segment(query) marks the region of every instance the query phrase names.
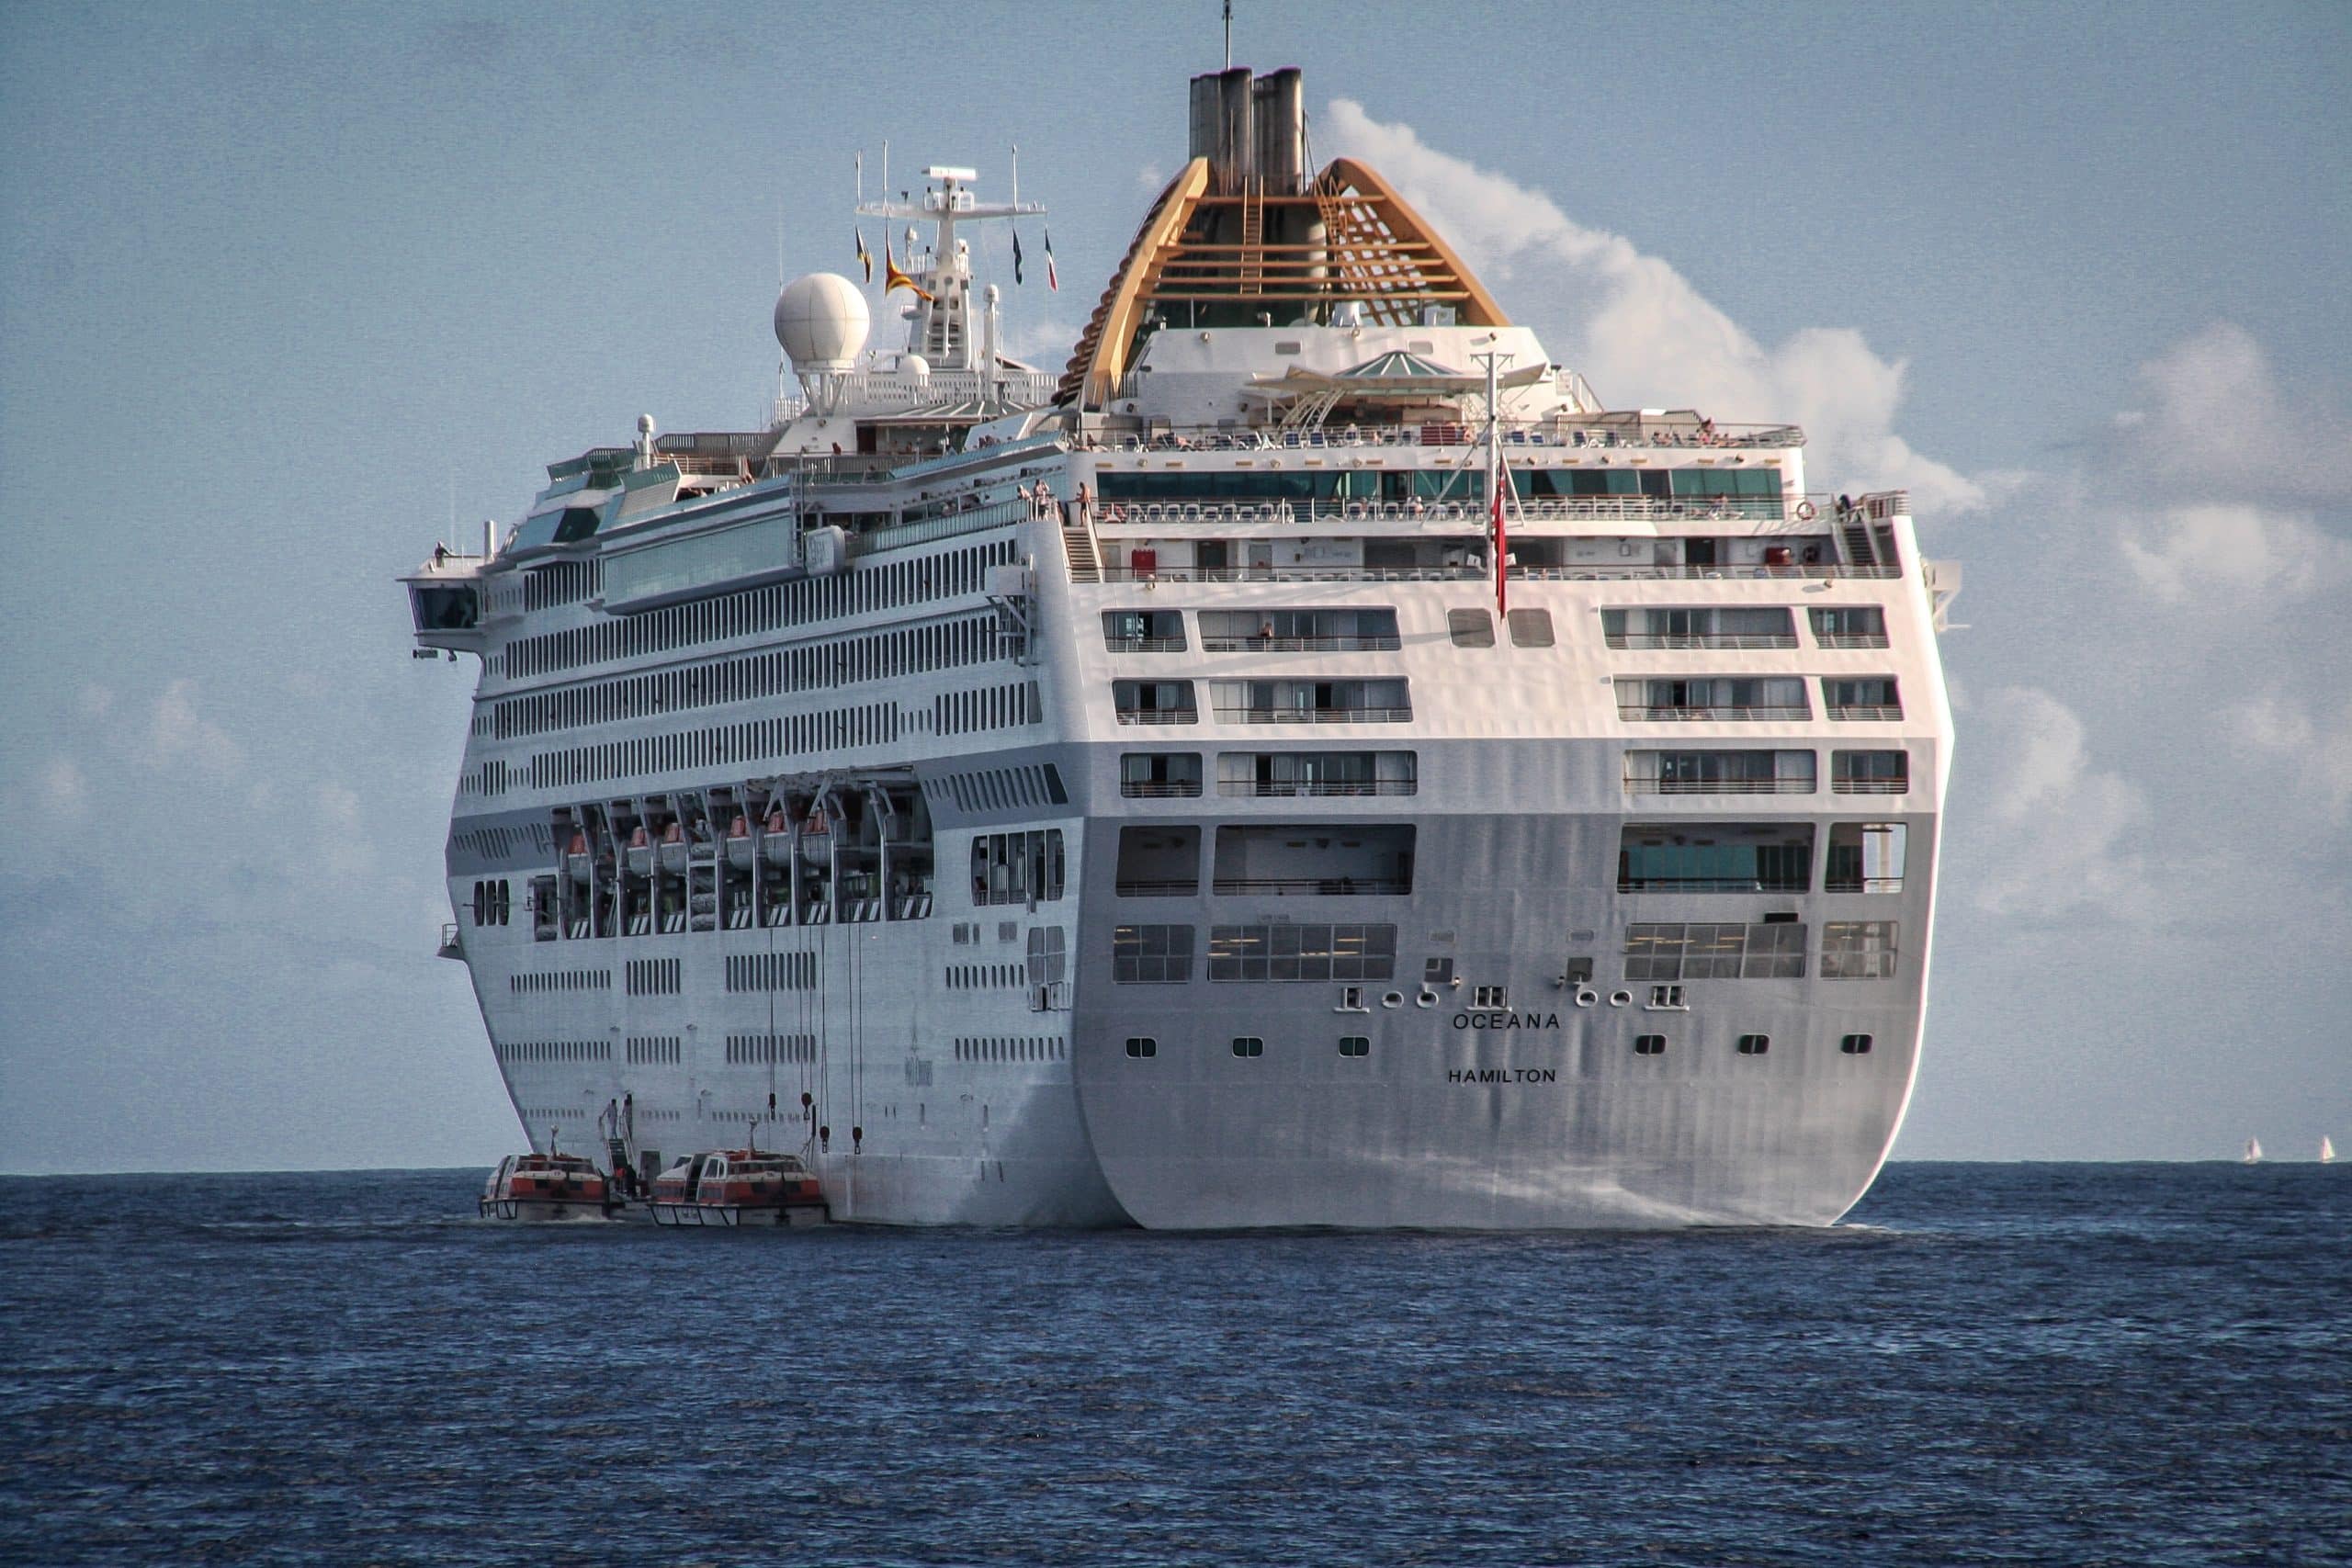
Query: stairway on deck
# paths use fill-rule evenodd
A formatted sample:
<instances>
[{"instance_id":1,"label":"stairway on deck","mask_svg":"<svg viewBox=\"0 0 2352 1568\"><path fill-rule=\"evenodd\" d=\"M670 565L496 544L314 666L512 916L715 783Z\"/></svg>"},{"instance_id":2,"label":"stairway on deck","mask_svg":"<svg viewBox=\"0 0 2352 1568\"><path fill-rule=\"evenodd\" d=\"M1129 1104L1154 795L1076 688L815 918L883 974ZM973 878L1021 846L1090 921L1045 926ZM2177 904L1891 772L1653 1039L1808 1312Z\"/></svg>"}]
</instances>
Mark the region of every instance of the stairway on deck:
<instances>
[{"instance_id":1,"label":"stairway on deck","mask_svg":"<svg viewBox=\"0 0 2352 1568\"><path fill-rule=\"evenodd\" d=\"M1099 582L1101 579L1100 564L1091 533L1083 525L1065 525L1063 531L1071 581L1079 582Z\"/></svg>"}]
</instances>

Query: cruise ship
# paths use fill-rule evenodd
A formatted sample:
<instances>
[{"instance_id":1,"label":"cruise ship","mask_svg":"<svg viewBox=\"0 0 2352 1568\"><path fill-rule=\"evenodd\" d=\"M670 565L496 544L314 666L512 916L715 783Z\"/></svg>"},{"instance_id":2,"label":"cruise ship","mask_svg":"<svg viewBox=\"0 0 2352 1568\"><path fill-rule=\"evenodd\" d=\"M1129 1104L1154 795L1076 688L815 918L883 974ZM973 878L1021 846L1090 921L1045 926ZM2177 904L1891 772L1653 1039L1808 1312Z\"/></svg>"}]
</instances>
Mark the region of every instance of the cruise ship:
<instances>
[{"instance_id":1,"label":"cruise ship","mask_svg":"<svg viewBox=\"0 0 2352 1568\"><path fill-rule=\"evenodd\" d=\"M1478 1229L1829 1224L1869 1188L1902 1123L1920 1051L1951 722L1936 639L1956 573L1920 558L1906 495L1811 490L1802 430L1709 411L1611 408L1540 342L1377 171L1345 158L1311 167L1300 73L1233 68L1192 79L1189 157L1146 212L1065 367L1037 368L1005 352L1001 292L974 276L977 225L1043 223L1040 205L981 201L976 171L944 165L857 209L882 250L882 279L802 276L775 304L792 389L761 430L657 433L555 462L526 515L406 575L418 657L476 655L481 667L445 857L454 915L441 951L466 964L508 1097L534 1150L582 1150L644 1177L691 1151L752 1145L802 1156L836 1221L893 1224Z\"/></svg>"}]
</instances>

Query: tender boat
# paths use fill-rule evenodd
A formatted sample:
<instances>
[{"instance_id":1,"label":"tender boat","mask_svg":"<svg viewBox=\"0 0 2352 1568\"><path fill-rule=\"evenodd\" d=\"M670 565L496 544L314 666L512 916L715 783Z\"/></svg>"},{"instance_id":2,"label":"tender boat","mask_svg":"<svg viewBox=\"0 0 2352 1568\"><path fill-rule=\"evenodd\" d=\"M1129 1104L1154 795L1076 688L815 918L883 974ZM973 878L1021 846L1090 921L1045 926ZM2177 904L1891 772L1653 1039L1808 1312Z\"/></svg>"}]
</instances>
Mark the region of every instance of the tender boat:
<instances>
[{"instance_id":1,"label":"tender boat","mask_svg":"<svg viewBox=\"0 0 2352 1568\"><path fill-rule=\"evenodd\" d=\"M486 1182L477 1208L481 1217L506 1220L539 1221L605 1218L615 1206L605 1177L585 1157L551 1153L511 1156L502 1160Z\"/></svg>"},{"instance_id":2,"label":"tender boat","mask_svg":"<svg viewBox=\"0 0 2352 1568\"><path fill-rule=\"evenodd\" d=\"M746 1149L708 1151L686 1156L656 1178L650 1209L656 1224L674 1226L814 1225L829 1218L818 1179L798 1156Z\"/></svg>"}]
</instances>

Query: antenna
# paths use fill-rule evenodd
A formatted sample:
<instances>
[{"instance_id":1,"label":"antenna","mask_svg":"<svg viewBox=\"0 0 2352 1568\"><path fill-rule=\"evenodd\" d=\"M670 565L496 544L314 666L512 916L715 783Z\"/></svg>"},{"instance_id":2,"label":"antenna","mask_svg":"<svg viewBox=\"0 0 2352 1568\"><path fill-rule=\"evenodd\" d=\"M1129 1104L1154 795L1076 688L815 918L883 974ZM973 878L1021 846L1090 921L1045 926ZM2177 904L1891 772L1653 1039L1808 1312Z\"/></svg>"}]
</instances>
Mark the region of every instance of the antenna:
<instances>
[{"instance_id":1,"label":"antenna","mask_svg":"<svg viewBox=\"0 0 2352 1568\"><path fill-rule=\"evenodd\" d=\"M1018 144L1012 144L1010 150L1012 203L1018 206Z\"/></svg>"},{"instance_id":2,"label":"antenna","mask_svg":"<svg viewBox=\"0 0 2352 1568\"><path fill-rule=\"evenodd\" d=\"M1224 39L1224 68L1228 71L1232 68L1232 0L1224 0L1223 6Z\"/></svg>"}]
</instances>

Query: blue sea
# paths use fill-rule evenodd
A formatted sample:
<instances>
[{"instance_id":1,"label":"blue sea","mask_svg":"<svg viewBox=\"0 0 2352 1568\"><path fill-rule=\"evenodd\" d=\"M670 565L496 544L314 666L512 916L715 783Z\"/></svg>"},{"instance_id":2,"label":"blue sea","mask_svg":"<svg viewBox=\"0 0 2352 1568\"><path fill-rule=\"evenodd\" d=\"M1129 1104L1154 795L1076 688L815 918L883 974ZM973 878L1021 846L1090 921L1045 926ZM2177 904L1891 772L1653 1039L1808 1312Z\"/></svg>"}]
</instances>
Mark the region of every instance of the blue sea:
<instances>
[{"instance_id":1,"label":"blue sea","mask_svg":"<svg viewBox=\"0 0 2352 1568\"><path fill-rule=\"evenodd\" d=\"M0 1561L27 1563L643 1563L2311 1564L2352 1562L2352 1166L1894 1165L1849 1222L1827 1231L1504 1235L933 1232L680 1233L622 1225L513 1226L473 1218L480 1171L0 1179Z\"/></svg>"}]
</instances>

